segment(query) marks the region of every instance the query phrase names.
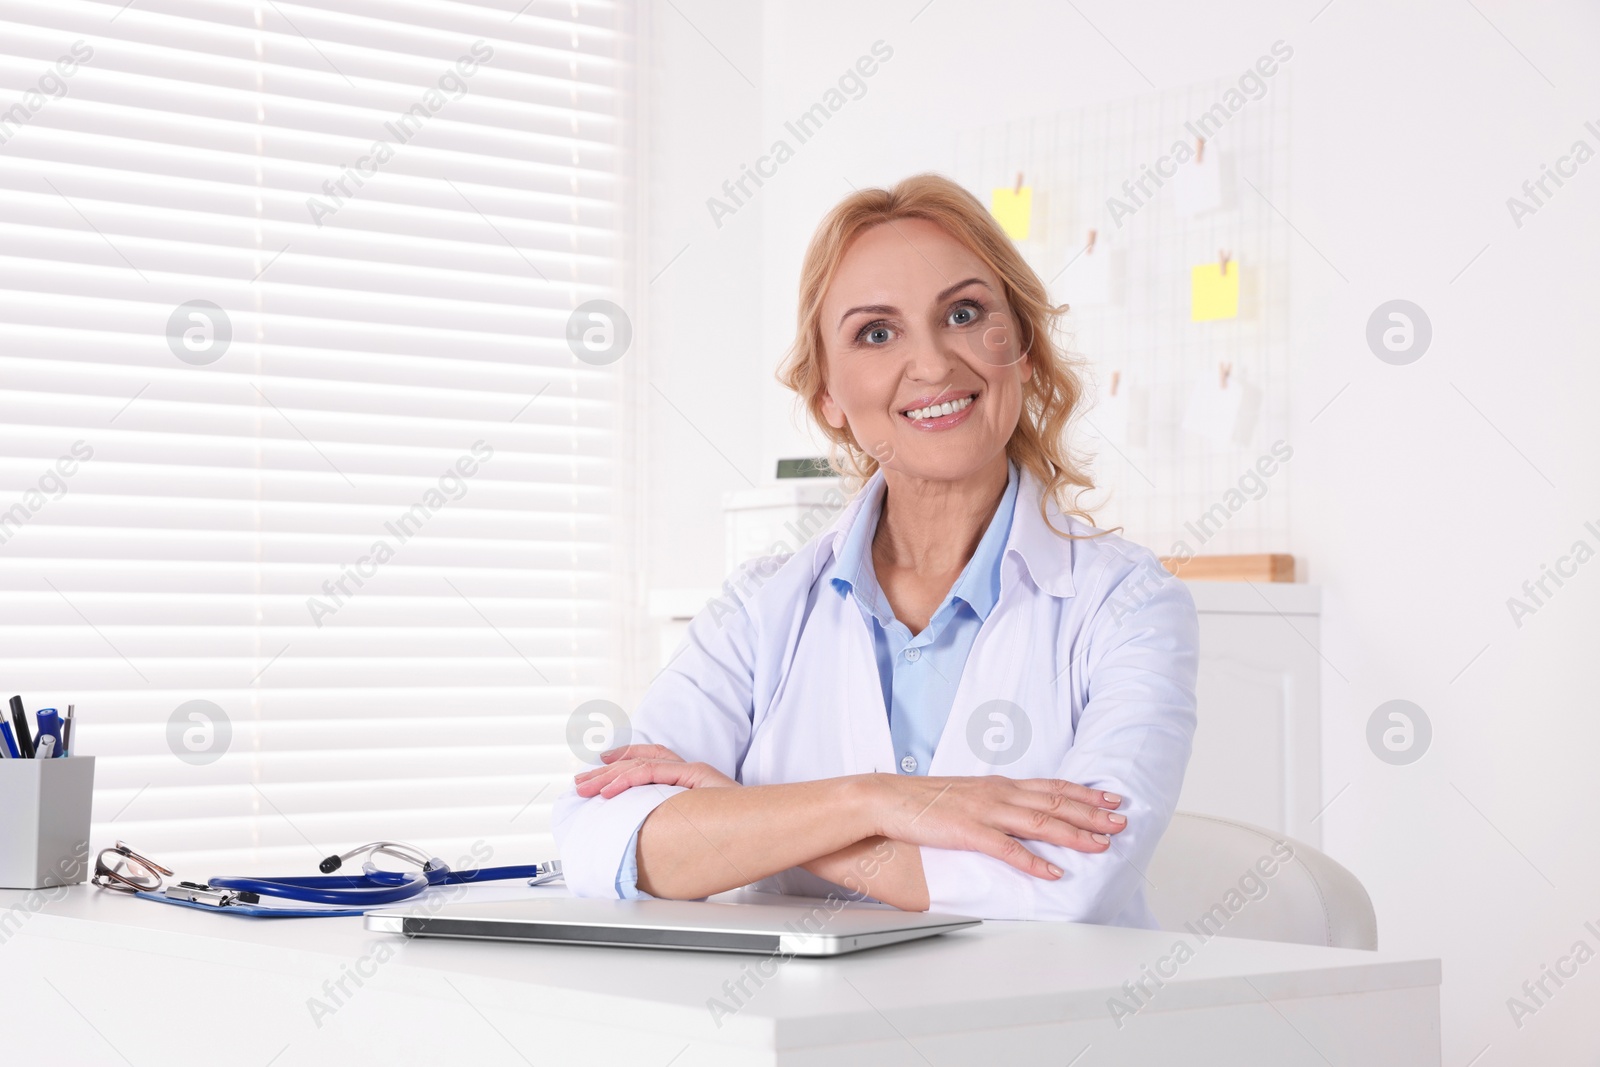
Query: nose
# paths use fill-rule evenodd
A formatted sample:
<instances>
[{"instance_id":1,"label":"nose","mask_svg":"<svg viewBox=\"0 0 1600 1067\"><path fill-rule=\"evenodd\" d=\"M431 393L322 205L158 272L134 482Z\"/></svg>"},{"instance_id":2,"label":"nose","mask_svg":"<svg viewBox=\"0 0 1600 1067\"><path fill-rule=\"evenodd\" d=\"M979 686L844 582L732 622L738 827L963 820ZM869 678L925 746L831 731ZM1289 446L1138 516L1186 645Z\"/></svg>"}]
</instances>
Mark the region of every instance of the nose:
<instances>
[{"instance_id":1,"label":"nose","mask_svg":"<svg viewBox=\"0 0 1600 1067\"><path fill-rule=\"evenodd\" d=\"M961 356L953 346L954 340L935 332L920 335L908 349L906 376L909 380L921 382L938 383L946 380L961 361Z\"/></svg>"}]
</instances>

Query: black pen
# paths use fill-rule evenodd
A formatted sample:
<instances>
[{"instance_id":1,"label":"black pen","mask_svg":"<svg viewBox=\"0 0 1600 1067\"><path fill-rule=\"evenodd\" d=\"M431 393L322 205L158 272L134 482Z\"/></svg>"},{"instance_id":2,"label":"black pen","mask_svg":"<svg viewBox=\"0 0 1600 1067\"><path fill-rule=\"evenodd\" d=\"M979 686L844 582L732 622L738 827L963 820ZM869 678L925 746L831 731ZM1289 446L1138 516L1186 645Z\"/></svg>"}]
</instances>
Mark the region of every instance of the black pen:
<instances>
[{"instance_id":1,"label":"black pen","mask_svg":"<svg viewBox=\"0 0 1600 1067\"><path fill-rule=\"evenodd\" d=\"M26 713L20 695L14 695L10 700L10 704L18 748L22 758L34 758L35 752L32 736L27 724Z\"/></svg>"}]
</instances>

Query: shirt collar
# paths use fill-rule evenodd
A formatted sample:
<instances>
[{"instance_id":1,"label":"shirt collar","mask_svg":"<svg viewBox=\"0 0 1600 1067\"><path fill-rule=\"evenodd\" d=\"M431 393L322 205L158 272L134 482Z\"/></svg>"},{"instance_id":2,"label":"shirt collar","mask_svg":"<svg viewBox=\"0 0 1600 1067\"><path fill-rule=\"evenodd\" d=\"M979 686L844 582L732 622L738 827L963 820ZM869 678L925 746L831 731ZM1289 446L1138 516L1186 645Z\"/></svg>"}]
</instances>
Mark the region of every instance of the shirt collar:
<instances>
[{"instance_id":1,"label":"shirt collar","mask_svg":"<svg viewBox=\"0 0 1600 1067\"><path fill-rule=\"evenodd\" d=\"M1043 513L1040 506L1044 487L1028 469L1016 470L1015 503L1000 567L1003 582L1005 559L1016 559L1041 591L1056 597L1074 596L1072 569L1076 544L1055 531L1069 529L1078 534L1091 534L1095 531L1081 523L1073 525L1060 511L1053 498L1046 499ZM872 517L862 538L869 547L871 531L875 529L883 490L883 472L879 470L859 489L836 518L811 544L811 580L813 584L832 563L836 568L846 540L864 514ZM854 558L857 567L862 557L859 548ZM845 576L843 569L834 569L834 575ZM1048 513L1050 525L1044 519Z\"/></svg>"},{"instance_id":2,"label":"shirt collar","mask_svg":"<svg viewBox=\"0 0 1600 1067\"><path fill-rule=\"evenodd\" d=\"M1009 539L1018 489L1019 476L1015 464L1008 463L1007 485L1000 502L971 558L949 594L961 599L971 607L981 620L986 618L1000 594L1002 555Z\"/></svg>"},{"instance_id":3,"label":"shirt collar","mask_svg":"<svg viewBox=\"0 0 1600 1067\"><path fill-rule=\"evenodd\" d=\"M1096 531L1086 523L1073 521L1062 514L1053 496L1045 494L1043 485L1030 471L1022 470L1010 539L1007 544L1006 557L1018 559L1037 588L1050 595L1063 598L1074 596L1073 565L1078 542L1057 531L1066 531L1078 536L1093 535Z\"/></svg>"},{"instance_id":4,"label":"shirt collar","mask_svg":"<svg viewBox=\"0 0 1600 1067\"><path fill-rule=\"evenodd\" d=\"M871 545L881 511L885 488L880 470L863 488L859 495L860 503L848 525L838 538L831 582L841 595L850 590L881 620L887 620L886 611L871 563ZM1008 463L1007 484L1001 499L974 552L945 600L960 599L972 608L980 619L986 619L999 596L1003 553L1009 541L1019 488L1019 473L1015 464Z\"/></svg>"},{"instance_id":5,"label":"shirt collar","mask_svg":"<svg viewBox=\"0 0 1600 1067\"><path fill-rule=\"evenodd\" d=\"M871 545L880 514L885 487L881 468L863 487L850 509L841 519L849 522L836 541L835 561L832 571L832 584L841 596L851 591L880 621L887 622L886 611L883 605L870 558Z\"/></svg>"}]
</instances>

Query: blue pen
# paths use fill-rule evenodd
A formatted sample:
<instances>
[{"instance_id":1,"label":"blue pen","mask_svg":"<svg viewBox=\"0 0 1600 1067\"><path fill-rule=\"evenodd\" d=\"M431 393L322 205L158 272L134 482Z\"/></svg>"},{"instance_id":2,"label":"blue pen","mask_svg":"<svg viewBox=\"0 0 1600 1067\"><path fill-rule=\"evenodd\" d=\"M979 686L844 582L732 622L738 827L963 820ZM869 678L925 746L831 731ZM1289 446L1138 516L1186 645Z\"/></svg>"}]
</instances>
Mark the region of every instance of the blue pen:
<instances>
[{"instance_id":1,"label":"blue pen","mask_svg":"<svg viewBox=\"0 0 1600 1067\"><path fill-rule=\"evenodd\" d=\"M49 758L60 755L63 750L61 731L62 721L58 711L53 708L43 708L38 711L36 717L37 725L36 750L39 741L48 736L53 738L53 746L49 757L42 757L36 752L36 758Z\"/></svg>"},{"instance_id":2,"label":"blue pen","mask_svg":"<svg viewBox=\"0 0 1600 1067\"><path fill-rule=\"evenodd\" d=\"M0 720L0 739L4 744L9 758L22 758L16 743L12 729L10 724Z\"/></svg>"}]
</instances>

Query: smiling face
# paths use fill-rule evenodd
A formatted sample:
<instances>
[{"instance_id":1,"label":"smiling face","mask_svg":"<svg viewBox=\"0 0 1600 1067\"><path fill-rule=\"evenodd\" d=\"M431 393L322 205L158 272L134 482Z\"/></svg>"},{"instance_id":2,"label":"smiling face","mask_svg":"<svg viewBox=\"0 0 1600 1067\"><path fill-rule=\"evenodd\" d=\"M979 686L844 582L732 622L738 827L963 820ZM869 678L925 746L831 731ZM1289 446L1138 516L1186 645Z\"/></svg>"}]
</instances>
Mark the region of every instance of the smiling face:
<instances>
[{"instance_id":1,"label":"smiling face","mask_svg":"<svg viewBox=\"0 0 1600 1067\"><path fill-rule=\"evenodd\" d=\"M847 426L859 444L888 471L930 481L958 481L973 475L1003 455L1022 411L1022 388L1033 372L999 279L981 259L934 222L909 217L867 228L848 246L822 302L820 325L825 351L826 388L822 398L823 414L835 429Z\"/></svg>"}]
</instances>

